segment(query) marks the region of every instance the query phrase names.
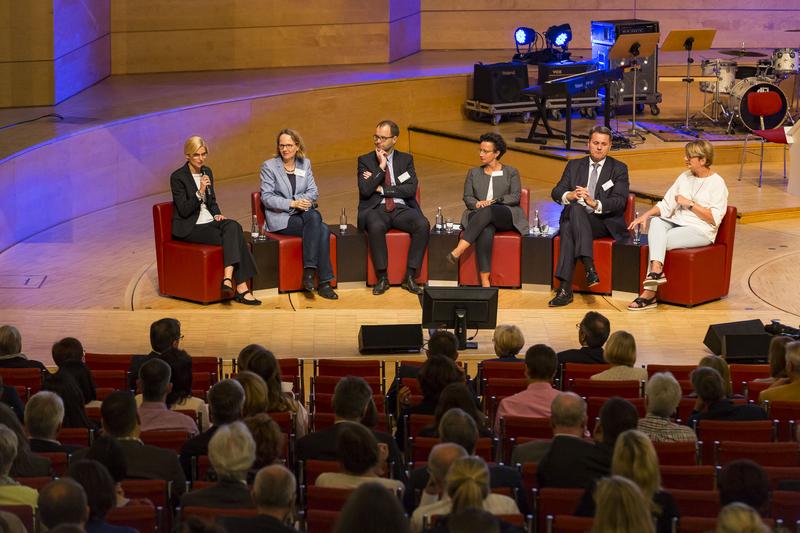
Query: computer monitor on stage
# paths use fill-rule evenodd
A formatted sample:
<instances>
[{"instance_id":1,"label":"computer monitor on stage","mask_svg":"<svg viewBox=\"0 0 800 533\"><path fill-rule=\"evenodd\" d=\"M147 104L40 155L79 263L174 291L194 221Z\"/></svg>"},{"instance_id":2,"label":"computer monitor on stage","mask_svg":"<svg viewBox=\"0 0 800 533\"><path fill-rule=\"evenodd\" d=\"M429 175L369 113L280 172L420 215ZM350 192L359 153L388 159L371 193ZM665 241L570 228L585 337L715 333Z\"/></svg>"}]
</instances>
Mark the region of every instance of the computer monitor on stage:
<instances>
[{"instance_id":1,"label":"computer monitor on stage","mask_svg":"<svg viewBox=\"0 0 800 533\"><path fill-rule=\"evenodd\" d=\"M430 328L453 328L459 341L459 349L472 349L477 348L477 343L467 343L467 329L494 329L496 325L498 294L498 288L468 287L426 287L423 296L423 310L422 319L423 327Z\"/></svg>"}]
</instances>

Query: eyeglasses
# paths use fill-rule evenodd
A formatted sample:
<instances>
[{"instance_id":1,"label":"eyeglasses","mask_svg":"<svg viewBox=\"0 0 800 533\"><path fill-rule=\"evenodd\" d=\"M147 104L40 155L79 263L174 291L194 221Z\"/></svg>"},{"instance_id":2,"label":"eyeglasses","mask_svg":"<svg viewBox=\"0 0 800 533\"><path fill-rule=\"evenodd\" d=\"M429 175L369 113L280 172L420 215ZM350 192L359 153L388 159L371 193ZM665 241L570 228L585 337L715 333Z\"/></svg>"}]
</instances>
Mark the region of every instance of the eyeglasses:
<instances>
[{"instance_id":1,"label":"eyeglasses","mask_svg":"<svg viewBox=\"0 0 800 533\"><path fill-rule=\"evenodd\" d=\"M281 150L294 148L297 146L294 144L279 144L278 146Z\"/></svg>"},{"instance_id":2,"label":"eyeglasses","mask_svg":"<svg viewBox=\"0 0 800 533\"><path fill-rule=\"evenodd\" d=\"M495 152L497 150L487 150L481 149L478 151L482 154L490 154Z\"/></svg>"},{"instance_id":3,"label":"eyeglasses","mask_svg":"<svg viewBox=\"0 0 800 533\"><path fill-rule=\"evenodd\" d=\"M196 157L205 157L209 154L207 152L199 153L199 152L191 155L191 157L195 158Z\"/></svg>"},{"instance_id":4,"label":"eyeglasses","mask_svg":"<svg viewBox=\"0 0 800 533\"><path fill-rule=\"evenodd\" d=\"M373 135L373 140L376 141L385 142L393 138L394 138L394 136L386 137L378 135Z\"/></svg>"}]
</instances>

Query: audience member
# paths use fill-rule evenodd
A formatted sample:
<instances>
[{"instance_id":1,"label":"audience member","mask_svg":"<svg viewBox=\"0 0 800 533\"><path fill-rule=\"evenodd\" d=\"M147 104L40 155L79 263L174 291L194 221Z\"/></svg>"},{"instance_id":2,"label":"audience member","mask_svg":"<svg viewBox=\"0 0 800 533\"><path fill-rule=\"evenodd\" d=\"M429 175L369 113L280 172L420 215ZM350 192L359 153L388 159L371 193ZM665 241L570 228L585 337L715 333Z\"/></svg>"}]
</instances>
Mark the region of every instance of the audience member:
<instances>
[{"instance_id":1,"label":"audience member","mask_svg":"<svg viewBox=\"0 0 800 533\"><path fill-rule=\"evenodd\" d=\"M267 412L268 398L268 391L266 383L259 375L249 371L238 372L235 378L242 386L245 393L245 399L243 407L243 417L253 416L257 414Z\"/></svg>"},{"instance_id":2,"label":"audience member","mask_svg":"<svg viewBox=\"0 0 800 533\"><path fill-rule=\"evenodd\" d=\"M79 340L72 337L66 337L53 344L51 352L54 363L57 365L59 374L62 372L69 375L74 379L81 391L85 402L88 403L96 400L96 387L90 370L85 363L85 352L83 347Z\"/></svg>"},{"instance_id":3,"label":"audience member","mask_svg":"<svg viewBox=\"0 0 800 533\"><path fill-rule=\"evenodd\" d=\"M608 319L598 312L590 311L583 318L580 323L576 325L578 330L578 341L581 347L578 349L571 349L560 352L557 354L559 365L567 363L598 364L604 364L603 351L603 346L608 338L610 333L610 324Z\"/></svg>"},{"instance_id":4,"label":"audience member","mask_svg":"<svg viewBox=\"0 0 800 533\"><path fill-rule=\"evenodd\" d=\"M786 345L795 339L784 335L777 335L772 337L769 345L768 358L768 362L770 369L770 376L766 378L759 378L752 380L758 382L766 382L773 383L778 380L781 380L788 377L786 370Z\"/></svg>"},{"instance_id":5,"label":"audience member","mask_svg":"<svg viewBox=\"0 0 800 533\"><path fill-rule=\"evenodd\" d=\"M247 361L247 368L241 369L251 371L260 376L266 384L268 399L266 412L292 412L295 416L295 432L298 439L304 436L308 433L308 413L304 406L294 398L290 392L284 392L283 388L279 363L272 353L261 346L255 345L254 353Z\"/></svg>"},{"instance_id":6,"label":"audience member","mask_svg":"<svg viewBox=\"0 0 800 533\"><path fill-rule=\"evenodd\" d=\"M32 453L27 436L23 427L16 415L5 404L0 404L0 424L3 424L15 434L17 438L16 451L16 456L13 461L10 471L10 476L14 478L19 477L48 477L53 474L50 460Z\"/></svg>"},{"instance_id":7,"label":"audience member","mask_svg":"<svg viewBox=\"0 0 800 533\"><path fill-rule=\"evenodd\" d=\"M698 364L698 367L707 367L715 369L719 373L723 380L725 395L728 398L743 398L743 395L734 395L732 391L732 384L729 366L723 357L715 355L708 355L701 358Z\"/></svg>"},{"instance_id":8,"label":"audience member","mask_svg":"<svg viewBox=\"0 0 800 533\"><path fill-rule=\"evenodd\" d=\"M241 421L235 421L219 427L210 440L208 447L209 460L217 476L218 482L210 487L188 492L181 497L181 507L196 506L218 508L252 508L254 505L246 483L247 475L255 459L255 442L246 426Z\"/></svg>"},{"instance_id":9,"label":"audience member","mask_svg":"<svg viewBox=\"0 0 800 533\"><path fill-rule=\"evenodd\" d=\"M252 489L252 501L258 513L255 517L222 517L220 522L226 531L241 533L298 533L291 525L294 520L296 493L297 489L295 477L290 470L281 465L269 465L259 470L255 478ZM356 530L363 533L361 529Z\"/></svg>"},{"instance_id":10,"label":"audience member","mask_svg":"<svg viewBox=\"0 0 800 533\"><path fill-rule=\"evenodd\" d=\"M661 481L658 460L653 444L643 433L632 429L622 433L617 440L614 450L611 469L612 475L624 477L634 482L639 488L646 501L650 502L649 508L658 533L672 533L672 520L678 516L678 509L672 496L661 488ZM594 488L586 490L575 512L576 516L594 516L596 511L594 494Z\"/></svg>"},{"instance_id":11,"label":"audience member","mask_svg":"<svg viewBox=\"0 0 800 533\"><path fill-rule=\"evenodd\" d=\"M444 533L501 533L501 524L499 519L492 514L480 508L466 508L447 516L445 524L438 523L433 531ZM502 531L506 533L508 529Z\"/></svg>"},{"instance_id":12,"label":"audience member","mask_svg":"<svg viewBox=\"0 0 800 533\"><path fill-rule=\"evenodd\" d=\"M718 515L715 533L770 533L772 530L764 523L762 518L756 510L744 503L738 502L733 502L723 507Z\"/></svg>"},{"instance_id":13,"label":"audience member","mask_svg":"<svg viewBox=\"0 0 800 533\"><path fill-rule=\"evenodd\" d=\"M79 525L82 529L89 519L90 511L87 496L82 486L73 479L61 478L48 483L40 492L38 496L38 520L51 531L58 526L69 524Z\"/></svg>"},{"instance_id":14,"label":"audience member","mask_svg":"<svg viewBox=\"0 0 800 533\"><path fill-rule=\"evenodd\" d=\"M354 376L348 376L341 379L337 384L334 390L333 405L336 423L329 427L309 434L297 440L295 448L296 458L300 460L316 459L323 460L336 460L337 456L336 442L339 433L343 428L341 422L345 421L362 423L366 426L372 426L377 419L377 411L372 396L372 390L363 378ZM372 430L378 442L387 444L389 452L388 459L393 465L393 479L405 480L405 471L401 454L394 440L388 433Z\"/></svg>"},{"instance_id":15,"label":"audience member","mask_svg":"<svg viewBox=\"0 0 800 533\"><path fill-rule=\"evenodd\" d=\"M0 376L0 402L11 408L18 418L21 423L24 419L24 405L15 387L4 384L2 376Z\"/></svg>"},{"instance_id":16,"label":"audience member","mask_svg":"<svg viewBox=\"0 0 800 533\"><path fill-rule=\"evenodd\" d=\"M494 428L499 431L501 418L508 416L537 417L549 417L552 402L559 393L557 389L553 388L552 383L558 368L557 356L552 348L543 344L537 344L528 349L525 356L525 376L528 382L526 390L505 398L499 404Z\"/></svg>"},{"instance_id":17,"label":"audience member","mask_svg":"<svg viewBox=\"0 0 800 533\"><path fill-rule=\"evenodd\" d=\"M29 533L25 526L17 515L11 513L6 511L0 511L0 529L2 529L4 533Z\"/></svg>"},{"instance_id":18,"label":"audience member","mask_svg":"<svg viewBox=\"0 0 800 533\"><path fill-rule=\"evenodd\" d=\"M0 423L0 505L29 505L35 509L37 505L38 494L36 490L30 487L21 485L12 479L11 469L17 454L18 442L18 438L14 431Z\"/></svg>"},{"instance_id":19,"label":"audience member","mask_svg":"<svg viewBox=\"0 0 800 533\"><path fill-rule=\"evenodd\" d=\"M643 381L647 381L647 372L645 368L638 367L634 367L636 360L636 346L634 337L628 332L620 330L613 333L609 337L605 347L604 358L612 367L591 376L591 380L616 381L623 381L628 380Z\"/></svg>"},{"instance_id":20,"label":"audience member","mask_svg":"<svg viewBox=\"0 0 800 533\"><path fill-rule=\"evenodd\" d=\"M158 357L169 365L171 370L170 382L173 386L166 398L166 405L173 410L184 410L195 411L198 415L199 425L203 427L207 426L209 422L207 405L203 399L192 395L193 375L192 371L193 365L191 356L185 351L179 348L172 347Z\"/></svg>"},{"instance_id":21,"label":"audience member","mask_svg":"<svg viewBox=\"0 0 800 533\"><path fill-rule=\"evenodd\" d=\"M717 485L721 507L733 502L744 503L756 510L761 516L766 516L768 511L770 484L768 476L761 466L750 460L741 459L733 461L722 467L718 477Z\"/></svg>"},{"instance_id":22,"label":"audience member","mask_svg":"<svg viewBox=\"0 0 800 533\"><path fill-rule=\"evenodd\" d=\"M342 428L337 435L337 459L341 467L341 472L327 472L320 475L316 480L316 485L324 487L343 488L355 488L364 483L369 482L378 483L392 490L403 490L404 486L401 481L380 477L385 472L388 453L388 448L385 443L378 443L373 433L361 424L354 422L341 422Z\"/></svg>"},{"instance_id":23,"label":"audience member","mask_svg":"<svg viewBox=\"0 0 800 533\"><path fill-rule=\"evenodd\" d=\"M100 463L93 460L81 460L70 464L68 476L83 487L87 498L89 509L89 518L85 525L86 533L134 533L138 530L128 527L112 525L106 522L105 519L110 510L116 506L115 484L107 469Z\"/></svg>"},{"instance_id":24,"label":"audience member","mask_svg":"<svg viewBox=\"0 0 800 533\"><path fill-rule=\"evenodd\" d=\"M85 410L86 401L77 382L70 374L60 372L55 374L46 374L43 383L43 390L51 391L59 395L63 402L65 412L62 424L64 428L86 428L92 430L98 429L98 424L87 416Z\"/></svg>"},{"instance_id":25,"label":"audience member","mask_svg":"<svg viewBox=\"0 0 800 533\"><path fill-rule=\"evenodd\" d=\"M699 367L691 372L691 382L697 397L695 408L689 420L689 425L694 428L699 421L704 419L719 420L767 420L766 412L758 405L736 405L726 397L723 379L717 370L709 367Z\"/></svg>"},{"instance_id":26,"label":"audience member","mask_svg":"<svg viewBox=\"0 0 800 533\"><path fill-rule=\"evenodd\" d=\"M35 360L30 360L22 351L22 342L20 333L16 327L9 325L2 325L0 328L0 368L37 368L47 373L47 370L43 363Z\"/></svg>"},{"instance_id":27,"label":"audience member","mask_svg":"<svg viewBox=\"0 0 800 533\"><path fill-rule=\"evenodd\" d=\"M612 476L598 481L594 496L597 510L590 533L654 533L655 531L648 503L638 486L633 481L621 476Z\"/></svg>"},{"instance_id":28,"label":"audience member","mask_svg":"<svg viewBox=\"0 0 800 533\"><path fill-rule=\"evenodd\" d=\"M129 381L128 387L131 391L136 389L136 381L139 375L139 369L144 362L157 357L171 348L178 348L183 335L181 333L181 325L179 321L173 318L163 318L152 323L150 327L150 336L151 352L146 355L134 355L131 360L130 367L128 371Z\"/></svg>"},{"instance_id":29,"label":"audience member","mask_svg":"<svg viewBox=\"0 0 800 533\"><path fill-rule=\"evenodd\" d=\"M32 452L39 453L64 452L70 454L82 447L74 445L65 445L58 441L58 433L61 427L64 415L64 409L63 402L57 394L49 391L40 391L31 397L25 407L25 428L29 436L29 445Z\"/></svg>"},{"instance_id":30,"label":"audience member","mask_svg":"<svg viewBox=\"0 0 800 533\"><path fill-rule=\"evenodd\" d=\"M172 388L171 379L171 368L166 362L158 358L154 358L140 365L138 384L142 392L142 402L138 409L141 431L168 430L181 430L193 435L198 434L198 429L194 420L187 415L168 409L166 401L168 395Z\"/></svg>"},{"instance_id":31,"label":"audience member","mask_svg":"<svg viewBox=\"0 0 800 533\"><path fill-rule=\"evenodd\" d=\"M786 362L786 372L787 378L780 380L776 380L772 386L762 391L759 396L759 402L770 401L800 401L800 341L794 341L786 344L785 354Z\"/></svg>"},{"instance_id":32,"label":"audience member","mask_svg":"<svg viewBox=\"0 0 800 533\"><path fill-rule=\"evenodd\" d=\"M121 483L127 477L127 465L124 453L120 445L116 439L101 433L93 439L92 444L82 459L96 461L104 466L111 476L114 483L115 503L115 507L120 507L142 505L152 505L151 500L144 498L127 498Z\"/></svg>"},{"instance_id":33,"label":"audience member","mask_svg":"<svg viewBox=\"0 0 800 533\"><path fill-rule=\"evenodd\" d=\"M489 472L485 462L480 457L470 456L457 459L451 464L446 476L446 486L445 495L438 501L417 508L411 516L411 531L416 533L422 530L424 515L446 515L452 512L458 512L465 508L474 507L482 508L496 515L516 514L520 512L516 502L512 499L506 496L490 492Z\"/></svg>"},{"instance_id":34,"label":"audience member","mask_svg":"<svg viewBox=\"0 0 800 533\"><path fill-rule=\"evenodd\" d=\"M409 528L408 520L395 495L385 489L382 485L375 483L363 483L350 496L342 509L342 512L334 528L334 533L409 533Z\"/></svg>"},{"instance_id":35,"label":"audience member","mask_svg":"<svg viewBox=\"0 0 800 533\"><path fill-rule=\"evenodd\" d=\"M525 341L523 334L519 327L515 325L504 324L500 324L494 330L492 342L496 358L483 360L485 361L496 361L519 362L522 360L518 356L524 345Z\"/></svg>"},{"instance_id":36,"label":"audience member","mask_svg":"<svg viewBox=\"0 0 800 533\"><path fill-rule=\"evenodd\" d=\"M180 453L180 461L187 478L191 476L192 466L192 457L208 455L208 443L218 429L222 426L242 419L242 410L244 402L244 391L242 387L236 380L226 379L218 382L211 387L208 396L211 427L202 433L189 439L183 446Z\"/></svg>"},{"instance_id":37,"label":"audience member","mask_svg":"<svg viewBox=\"0 0 800 533\"><path fill-rule=\"evenodd\" d=\"M280 461L283 457L284 441L284 436L278 424L267 414L262 412L244 419L244 422L253 437L256 444L256 456L253 468L258 469L268 466Z\"/></svg>"},{"instance_id":38,"label":"audience member","mask_svg":"<svg viewBox=\"0 0 800 533\"><path fill-rule=\"evenodd\" d=\"M585 448L591 445L588 441L582 441L586 433L587 417L587 409L586 402L579 396L572 392L563 392L558 394L551 404L551 412L550 419L554 438L562 437L559 441L566 439L574 439L585 442L587 446L575 445ZM553 441L541 439L515 446L512 453L512 464L539 463L549 450Z\"/></svg>"},{"instance_id":39,"label":"audience member","mask_svg":"<svg viewBox=\"0 0 800 533\"><path fill-rule=\"evenodd\" d=\"M646 416L638 421L638 430L643 432L654 442L677 442L688 441L693 442L697 440L695 432L687 426L673 422L670 418L676 411L682 396L681 386L670 372L655 373L647 383L645 389L645 401L647 412Z\"/></svg>"},{"instance_id":40,"label":"audience member","mask_svg":"<svg viewBox=\"0 0 800 533\"><path fill-rule=\"evenodd\" d=\"M421 429L418 436L427 437L439 437L438 428L443 415L452 408L457 408L461 409L470 415L477 425L478 431L481 437L490 437L494 435L492 431L487 425L487 421L486 417L476 405L474 396L467 386L463 383L451 383L444 388L440 396L434 415L434 421L432 425Z\"/></svg>"}]
</instances>

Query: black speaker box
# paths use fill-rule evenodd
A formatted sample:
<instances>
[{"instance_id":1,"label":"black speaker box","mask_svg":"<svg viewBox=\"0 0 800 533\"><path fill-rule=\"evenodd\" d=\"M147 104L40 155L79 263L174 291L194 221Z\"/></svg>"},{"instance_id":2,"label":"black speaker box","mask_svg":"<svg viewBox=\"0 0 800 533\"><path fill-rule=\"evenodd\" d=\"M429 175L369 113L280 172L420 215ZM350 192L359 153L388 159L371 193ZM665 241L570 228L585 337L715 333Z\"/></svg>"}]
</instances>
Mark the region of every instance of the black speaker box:
<instances>
[{"instance_id":1,"label":"black speaker box","mask_svg":"<svg viewBox=\"0 0 800 533\"><path fill-rule=\"evenodd\" d=\"M422 324L399 324L397 325L362 325L359 331L359 353L366 354L396 353L407 352L419 352L423 345Z\"/></svg>"},{"instance_id":2,"label":"black speaker box","mask_svg":"<svg viewBox=\"0 0 800 533\"><path fill-rule=\"evenodd\" d=\"M528 63L516 62L509 63L484 64L478 63L474 65L473 80L473 99L486 104L512 103L522 100L521 91L529 86L528 79Z\"/></svg>"},{"instance_id":3,"label":"black speaker box","mask_svg":"<svg viewBox=\"0 0 800 533\"><path fill-rule=\"evenodd\" d=\"M714 353L725 356L727 360L736 359L751 359L767 357L771 336L765 332L763 323L758 319L718 324L713 324L709 326L703 343Z\"/></svg>"}]
</instances>

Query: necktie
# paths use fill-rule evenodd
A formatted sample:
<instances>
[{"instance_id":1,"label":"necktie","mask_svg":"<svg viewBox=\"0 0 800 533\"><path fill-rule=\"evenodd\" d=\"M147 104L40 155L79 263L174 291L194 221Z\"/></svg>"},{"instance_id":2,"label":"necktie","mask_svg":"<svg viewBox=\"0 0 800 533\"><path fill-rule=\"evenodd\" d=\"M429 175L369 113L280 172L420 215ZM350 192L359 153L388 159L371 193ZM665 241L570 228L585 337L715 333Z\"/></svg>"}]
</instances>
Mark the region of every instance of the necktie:
<instances>
[{"instance_id":1,"label":"necktie","mask_svg":"<svg viewBox=\"0 0 800 533\"><path fill-rule=\"evenodd\" d=\"M598 171L599 163L592 163L592 169L587 186L588 193L592 198L596 197L594 193L598 179ZM592 212L595 210L587 205L586 207L587 211Z\"/></svg>"},{"instance_id":2,"label":"necktie","mask_svg":"<svg viewBox=\"0 0 800 533\"><path fill-rule=\"evenodd\" d=\"M392 179L391 164L387 159L387 166L385 174L384 188L392 186ZM395 209L395 203L392 198L386 197L384 207L385 207L385 211L390 212Z\"/></svg>"},{"instance_id":3,"label":"necktie","mask_svg":"<svg viewBox=\"0 0 800 533\"><path fill-rule=\"evenodd\" d=\"M493 177L494 176L490 175L490 178L487 192L486 201L491 201L493 198Z\"/></svg>"}]
</instances>

